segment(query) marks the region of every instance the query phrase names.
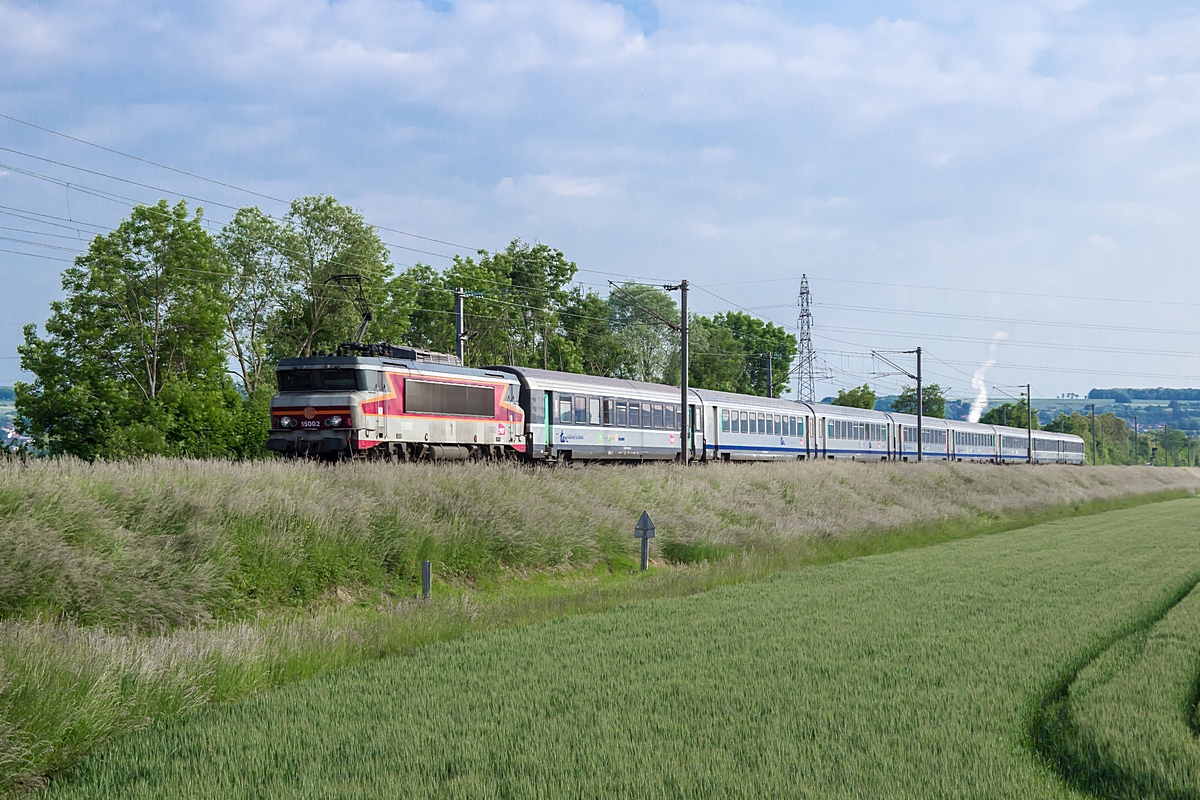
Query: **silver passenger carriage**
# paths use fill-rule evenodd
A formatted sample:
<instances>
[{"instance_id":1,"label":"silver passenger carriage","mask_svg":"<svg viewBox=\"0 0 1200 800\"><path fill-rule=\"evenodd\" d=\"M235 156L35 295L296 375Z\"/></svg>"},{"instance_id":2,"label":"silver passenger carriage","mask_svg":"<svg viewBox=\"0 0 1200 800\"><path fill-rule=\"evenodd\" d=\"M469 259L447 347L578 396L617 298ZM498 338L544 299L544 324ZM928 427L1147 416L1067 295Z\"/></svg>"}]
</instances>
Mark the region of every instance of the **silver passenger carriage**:
<instances>
[{"instance_id":1,"label":"silver passenger carriage","mask_svg":"<svg viewBox=\"0 0 1200 800\"><path fill-rule=\"evenodd\" d=\"M694 444L706 460L751 460L806 459L814 457L818 447L811 406L786 400L743 395L725 392L697 389L690 392L696 405L692 408L693 439L699 431L703 440Z\"/></svg>"},{"instance_id":2,"label":"silver passenger carriage","mask_svg":"<svg viewBox=\"0 0 1200 800\"><path fill-rule=\"evenodd\" d=\"M520 383L520 405L526 411L525 432L528 458L536 462L672 460L679 458L681 419L680 391L673 387L627 380L566 373L523 367L500 366L492 368L516 377Z\"/></svg>"}]
</instances>

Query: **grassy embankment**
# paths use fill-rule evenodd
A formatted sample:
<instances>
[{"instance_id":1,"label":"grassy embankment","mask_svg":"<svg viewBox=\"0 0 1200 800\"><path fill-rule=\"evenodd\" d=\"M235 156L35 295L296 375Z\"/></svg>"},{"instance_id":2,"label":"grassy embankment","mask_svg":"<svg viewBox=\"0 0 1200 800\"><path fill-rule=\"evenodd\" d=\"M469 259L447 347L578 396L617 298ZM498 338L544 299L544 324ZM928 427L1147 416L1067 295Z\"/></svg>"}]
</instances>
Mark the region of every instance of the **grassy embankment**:
<instances>
[{"instance_id":1,"label":"grassy embankment","mask_svg":"<svg viewBox=\"0 0 1200 800\"><path fill-rule=\"evenodd\" d=\"M6 463L0 474L0 786L31 786L129 729L187 716L201 707L319 672L486 630L606 608L637 598L685 595L802 566L943 541L1195 490L1200 471L1127 468L1000 468L954 465L779 464L680 470L662 467L536 471L514 468L359 465L331 468L313 465L154 461L137 464ZM644 507L658 522L657 568L645 576L635 572L632 524ZM418 563L431 558L440 578L431 604L413 601Z\"/></svg>"},{"instance_id":2,"label":"grassy embankment","mask_svg":"<svg viewBox=\"0 0 1200 800\"><path fill-rule=\"evenodd\" d=\"M799 571L691 597L628 604L609 612L473 636L324 676L124 738L48 788L51 799L114 796L137 798L609 797L1060 798L1099 796L1195 797L1200 745L1188 729L1184 688L1196 689L1195 595L1164 617L1162 612L1192 591L1200 577L1200 501L1188 499ZM1108 783L1067 783L1036 751L1036 729L1064 669L1127 632L1148 628L1159 618L1131 680L1102 682L1081 672L1078 681L1113 687L1082 692L1079 726L1107 745L1124 740L1123 758L1163 791L1107 794ZM1143 757L1166 740L1170 757ZM1138 704L1162 700L1139 721Z\"/></svg>"}]
</instances>

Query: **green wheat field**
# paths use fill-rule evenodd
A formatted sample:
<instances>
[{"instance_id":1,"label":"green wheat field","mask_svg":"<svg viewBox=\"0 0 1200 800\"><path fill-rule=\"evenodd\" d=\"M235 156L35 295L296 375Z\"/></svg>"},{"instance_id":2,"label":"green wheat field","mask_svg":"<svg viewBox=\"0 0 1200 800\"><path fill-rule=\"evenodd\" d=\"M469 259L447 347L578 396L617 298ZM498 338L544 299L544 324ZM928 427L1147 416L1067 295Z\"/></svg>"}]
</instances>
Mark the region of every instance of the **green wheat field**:
<instances>
[{"instance_id":1,"label":"green wheat field","mask_svg":"<svg viewBox=\"0 0 1200 800\"><path fill-rule=\"evenodd\" d=\"M1200 797L1200 756L1195 709L1200 668L1200 597L1190 594L1200 578L1200 499L1180 499L927 547L804 569L691 596L630 603L605 612L479 634L318 676L124 736L48 784L46 798L714 797L926 798Z\"/></svg>"}]
</instances>

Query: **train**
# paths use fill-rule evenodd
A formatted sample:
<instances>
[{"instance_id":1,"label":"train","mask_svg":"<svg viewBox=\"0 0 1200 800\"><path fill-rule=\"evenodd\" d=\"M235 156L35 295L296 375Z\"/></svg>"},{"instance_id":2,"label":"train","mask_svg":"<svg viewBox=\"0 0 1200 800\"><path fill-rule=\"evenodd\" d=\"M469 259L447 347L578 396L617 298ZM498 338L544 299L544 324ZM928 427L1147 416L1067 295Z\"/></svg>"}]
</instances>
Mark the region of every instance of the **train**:
<instances>
[{"instance_id":1,"label":"train","mask_svg":"<svg viewBox=\"0 0 1200 800\"><path fill-rule=\"evenodd\" d=\"M679 387L517 366L464 367L455 356L410 347L349 343L333 353L281 360L277 367L278 394L272 400L267 448L284 456L326 459L367 458L402 461L493 460L517 459L536 464L669 461L687 459L695 462L797 460L914 461L919 457L931 461L1084 464L1084 440L1071 434L957 421L913 415L690 388L685 409Z\"/></svg>"}]
</instances>

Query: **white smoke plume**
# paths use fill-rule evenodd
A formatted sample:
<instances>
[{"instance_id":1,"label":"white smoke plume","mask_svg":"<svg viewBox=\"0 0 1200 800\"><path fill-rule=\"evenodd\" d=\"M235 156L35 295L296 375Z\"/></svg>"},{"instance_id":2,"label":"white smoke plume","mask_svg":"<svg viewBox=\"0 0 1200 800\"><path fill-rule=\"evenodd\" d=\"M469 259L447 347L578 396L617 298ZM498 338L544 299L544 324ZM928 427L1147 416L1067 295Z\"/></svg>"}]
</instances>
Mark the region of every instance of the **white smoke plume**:
<instances>
[{"instance_id":1,"label":"white smoke plume","mask_svg":"<svg viewBox=\"0 0 1200 800\"><path fill-rule=\"evenodd\" d=\"M994 335L989 346L989 357L974 373L972 380L972 388L978 393L971 405L968 417L968 421L973 423L978 422L988 402L987 386L985 380L988 370L996 364L995 352L998 343L1008 338L1008 333L999 330Z\"/></svg>"}]
</instances>

